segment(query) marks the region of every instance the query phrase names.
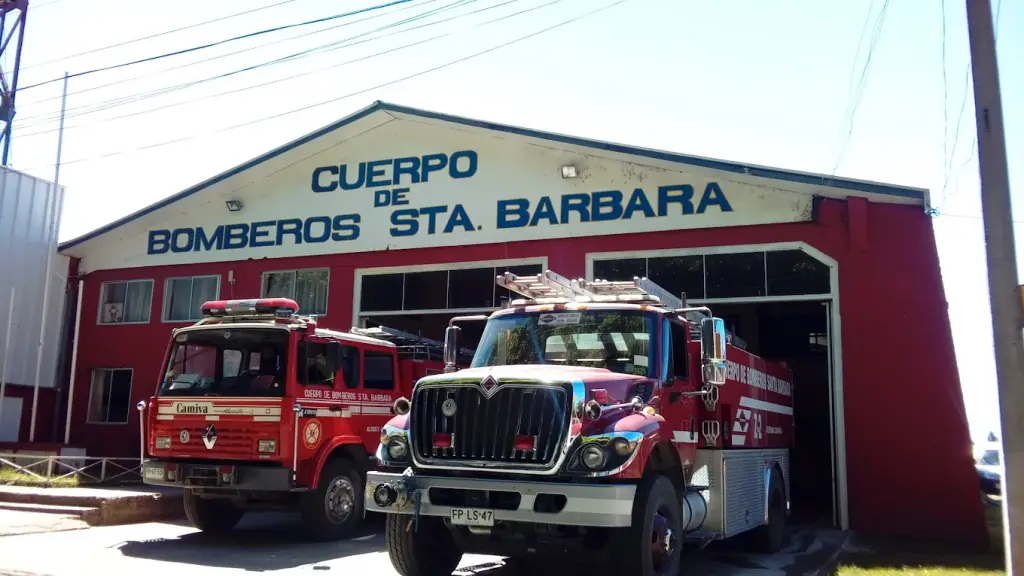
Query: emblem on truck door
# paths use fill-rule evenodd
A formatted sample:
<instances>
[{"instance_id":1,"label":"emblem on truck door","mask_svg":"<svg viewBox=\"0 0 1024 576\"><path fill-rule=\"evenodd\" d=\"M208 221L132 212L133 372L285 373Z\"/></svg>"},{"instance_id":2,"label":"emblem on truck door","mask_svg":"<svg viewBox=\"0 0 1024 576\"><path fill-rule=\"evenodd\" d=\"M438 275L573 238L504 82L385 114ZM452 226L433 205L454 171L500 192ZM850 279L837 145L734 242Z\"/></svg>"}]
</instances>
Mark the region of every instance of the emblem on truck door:
<instances>
[{"instance_id":1,"label":"emblem on truck door","mask_svg":"<svg viewBox=\"0 0 1024 576\"><path fill-rule=\"evenodd\" d=\"M213 449L214 446L217 440L217 432L215 427L211 423L205 430L203 436L203 442L205 446L208 450Z\"/></svg>"}]
</instances>

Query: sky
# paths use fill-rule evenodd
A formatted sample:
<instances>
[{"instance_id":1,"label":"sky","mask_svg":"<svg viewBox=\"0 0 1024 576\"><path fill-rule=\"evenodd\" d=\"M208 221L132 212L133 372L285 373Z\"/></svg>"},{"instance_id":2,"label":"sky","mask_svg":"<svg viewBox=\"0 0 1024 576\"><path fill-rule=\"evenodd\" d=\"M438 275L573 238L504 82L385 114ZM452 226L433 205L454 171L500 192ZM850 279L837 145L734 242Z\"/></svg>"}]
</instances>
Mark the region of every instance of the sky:
<instances>
[{"instance_id":1,"label":"sky","mask_svg":"<svg viewBox=\"0 0 1024 576\"><path fill-rule=\"evenodd\" d=\"M56 160L61 81L64 71L76 76L69 81L60 181L68 189L59 235L65 241L144 207L379 100L463 116L651 148L781 168L929 188L937 215L933 218L971 434L981 441L999 422L979 191L973 99L964 1L812 0L414 0L358 15L244 39L156 61L95 73L83 72L271 28L383 4L388 0L212 0L193 10L190 5L118 0L33 0L28 14L10 166L52 181ZM1024 36L1007 32L1024 29L1024 2L992 0L997 15L997 45L1012 191L1020 191L1024 170ZM266 6L270 8L169 34L160 33ZM6 75L14 68L14 49L1 60ZM157 34L151 39L98 49Z\"/></svg>"}]
</instances>

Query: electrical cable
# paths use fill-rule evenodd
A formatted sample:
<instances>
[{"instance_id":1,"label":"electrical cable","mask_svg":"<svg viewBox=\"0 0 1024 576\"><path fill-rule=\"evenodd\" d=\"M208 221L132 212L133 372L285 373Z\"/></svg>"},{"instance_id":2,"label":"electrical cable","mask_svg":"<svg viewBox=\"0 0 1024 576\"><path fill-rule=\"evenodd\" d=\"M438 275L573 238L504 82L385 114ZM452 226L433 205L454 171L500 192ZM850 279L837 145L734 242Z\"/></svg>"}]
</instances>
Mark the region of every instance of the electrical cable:
<instances>
[{"instance_id":1,"label":"electrical cable","mask_svg":"<svg viewBox=\"0 0 1024 576\"><path fill-rule=\"evenodd\" d=\"M403 82L435 72L524 41L583 19L628 1L630 0L615 0L615 1L580 15L517 38L453 60L392 80L316 103L276 114L214 130L203 134L196 134L175 139L113 152L89 158L80 158L62 162L62 166L70 164L102 159L144 150L152 149L235 130L288 116L338 102L359 95ZM41 165L36 167L22 169L22 171L37 170L54 165Z\"/></svg>"},{"instance_id":2,"label":"electrical cable","mask_svg":"<svg viewBox=\"0 0 1024 576\"><path fill-rule=\"evenodd\" d=\"M228 57L295 40L302 39L333 30L404 11L435 2L440 0L425 0L420 4L407 6L389 12L377 13L367 17L332 25L313 32L300 32L298 35L276 40L207 58L192 61L162 69L78 90L69 91L69 96L77 95L114 86L165 73ZM34 104L52 101L58 101L62 99L61 94L35 101Z\"/></svg>"},{"instance_id":3,"label":"electrical cable","mask_svg":"<svg viewBox=\"0 0 1024 576\"><path fill-rule=\"evenodd\" d=\"M836 173L852 137L855 121L856 112L866 88L868 74L874 53L880 40L888 10L891 0L884 0L875 24L864 65L853 95L848 122L849 127L832 173L833 177Z\"/></svg>"},{"instance_id":4,"label":"electrical cable","mask_svg":"<svg viewBox=\"0 0 1024 576\"><path fill-rule=\"evenodd\" d=\"M270 4L205 21L150 35L116 43L98 48L92 49L21 67L22 73L26 70L83 56L155 38L164 36L214 23L223 21L291 3L297 0L279 0Z\"/></svg>"},{"instance_id":5,"label":"electrical cable","mask_svg":"<svg viewBox=\"0 0 1024 576\"><path fill-rule=\"evenodd\" d=\"M448 18L396 31L356 42L344 43L377 32L432 16L449 9L463 6L479 0L457 0L450 4L373 30L298 53L202 79L157 89L149 92L123 97L117 100L78 107L78 109L96 106L96 108L66 115L66 118L84 116L105 110L159 96L198 85L232 76L241 73L288 62L311 54L320 50L324 53L346 48L468 16L520 0L507 0L499 4ZM59 117L28 124L32 127L48 124ZM52 132L53 128L47 130L21 135L25 137ZM154 108L153 111L189 102L195 99ZM101 122L127 116L139 115L135 113L101 119ZM305 73L307 74L336 67L335 65ZM277 82L273 81L253 86L256 87ZM213 94L199 99L215 97L221 94ZM74 126L91 124L88 122ZM305 75L301 74L292 77Z\"/></svg>"},{"instance_id":6,"label":"electrical cable","mask_svg":"<svg viewBox=\"0 0 1024 576\"><path fill-rule=\"evenodd\" d=\"M147 109L104 118L96 121L65 126L64 130L115 120L143 115L200 101L207 101L214 98L259 88L341 67L420 45L453 35L454 31L443 34L346 61L245 87L231 89L226 91L159 106ZM514 3L520 0L505 0L498 4L479 9L469 13L455 16L442 20L395 32L363 41L366 42L464 17ZM528 8L477 24L473 28L481 27L558 3L565 0L551 0L547 3ZM59 127L20 135L25 138L57 132ZM348 47L356 44L349 44L338 48Z\"/></svg>"},{"instance_id":7,"label":"electrical cable","mask_svg":"<svg viewBox=\"0 0 1024 576\"><path fill-rule=\"evenodd\" d=\"M307 21L269 28L205 44L108 66L78 72L68 75L68 79L96 73L108 71L189 53L213 47L240 40L289 29L323 22L380 9L399 4L410 2L412 0L393 0L387 3ZM21 91L33 88L64 80L63 76L18 88Z\"/></svg>"}]
</instances>

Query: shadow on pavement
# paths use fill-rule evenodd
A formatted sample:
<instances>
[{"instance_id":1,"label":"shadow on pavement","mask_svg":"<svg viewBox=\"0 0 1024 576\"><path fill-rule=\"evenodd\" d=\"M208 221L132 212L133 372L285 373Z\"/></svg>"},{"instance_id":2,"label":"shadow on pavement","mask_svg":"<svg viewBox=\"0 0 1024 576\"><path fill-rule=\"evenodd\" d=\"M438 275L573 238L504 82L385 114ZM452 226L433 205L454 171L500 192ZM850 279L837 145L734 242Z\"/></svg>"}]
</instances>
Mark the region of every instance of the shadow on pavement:
<instances>
[{"instance_id":1,"label":"shadow on pavement","mask_svg":"<svg viewBox=\"0 0 1024 576\"><path fill-rule=\"evenodd\" d=\"M369 515L361 533L351 540L334 542L310 542L302 536L297 515L268 513L246 515L235 530L223 535L212 535L196 531L176 538L127 541L116 547L124 556L155 561L257 571L269 571L287 569L370 552L380 552L383 547L383 518L376 515Z\"/></svg>"},{"instance_id":2,"label":"shadow on pavement","mask_svg":"<svg viewBox=\"0 0 1024 576\"><path fill-rule=\"evenodd\" d=\"M680 576L734 576L748 574L754 576L801 576L821 573L832 563L847 540L847 534L837 530L810 527L793 530L785 549L778 554L766 555L752 554L744 550L742 539L712 543L703 550L688 546L684 551L683 564ZM502 562L487 562L464 566L454 573L458 576L561 576L567 573L581 573L579 559L568 559L562 562L553 563L541 570L519 571L512 565L504 566Z\"/></svg>"}]
</instances>

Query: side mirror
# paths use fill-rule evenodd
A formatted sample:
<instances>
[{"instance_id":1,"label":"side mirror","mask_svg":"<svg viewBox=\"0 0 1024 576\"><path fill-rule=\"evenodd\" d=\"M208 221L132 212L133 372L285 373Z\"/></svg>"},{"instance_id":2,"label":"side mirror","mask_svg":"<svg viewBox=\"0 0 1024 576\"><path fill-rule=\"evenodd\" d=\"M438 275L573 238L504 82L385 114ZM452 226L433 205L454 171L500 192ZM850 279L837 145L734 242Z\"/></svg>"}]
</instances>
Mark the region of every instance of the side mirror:
<instances>
[{"instance_id":1,"label":"side mirror","mask_svg":"<svg viewBox=\"0 0 1024 576\"><path fill-rule=\"evenodd\" d=\"M457 371L458 347L460 336L461 328L456 325L449 325L446 329L443 350L443 357L445 365L445 373Z\"/></svg>"},{"instance_id":2,"label":"side mirror","mask_svg":"<svg viewBox=\"0 0 1024 576\"><path fill-rule=\"evenodd\" d=\"M703 378L706 383L717 385L725 384L726 338L726 332L724 322L721 318L710 317L701 319L701 347Z\"/></svg>"}]
</instances>

